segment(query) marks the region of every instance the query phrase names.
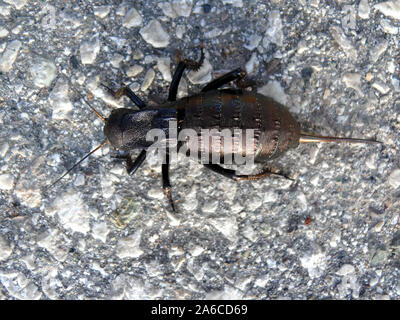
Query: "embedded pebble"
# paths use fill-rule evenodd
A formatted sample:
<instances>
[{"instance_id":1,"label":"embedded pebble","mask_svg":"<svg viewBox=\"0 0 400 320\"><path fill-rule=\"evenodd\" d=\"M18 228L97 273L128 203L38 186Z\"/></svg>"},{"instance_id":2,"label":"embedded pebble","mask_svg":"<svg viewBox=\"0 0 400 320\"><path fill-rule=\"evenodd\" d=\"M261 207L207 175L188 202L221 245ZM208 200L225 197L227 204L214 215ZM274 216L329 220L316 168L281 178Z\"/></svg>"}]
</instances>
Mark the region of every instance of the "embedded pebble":
<instances>
[{"instance_id":1,"label":"embedded pebble","mask_svg":"<svg viewBox=\"0 0 400 320\"><path fill-rule=\"evenodd\" d=\"M358 14L360 18L364 19L368 19L370 14L370 7L368 3L368 0L361 0L359 4L358 10Z\"/></svg>"},{"instance_id":2,"label":"embedded pebble","mask_svg":"<svg viewBox=\"0 0 400 320\"><path fill-rule=\"evenodd\" d=\"M192 70L187 75L187 77L192 84L202 84L210 82L212 77L211 74L213 68L208 59L204 59L204 61L200 69L196 71Z\"/></svg>"},{"instance_id":3,"label":"embedded pebble","mask_svg":"<svg viewBox=\"0 0 400 320\"><path fill-rule=\"evenodd\" d=\"M146 73L144 79L142 83L141 88L142 91L146 91L151 85L155 77L155 72L153 68L150 68Z\"/></svg>"},{"instance_id":4,"label":"embedded pebble","mask_svg":"<svg viewBox=\"0 0 400 320\"><path fill-rule=\"evenodd\" d=\"M384 41L386 40L383 41L372 47L372 49L370 52L370 61L373 63L375 63L386 50L388 46L388 41Z\"/></svg>"},{"instance_id":5,"label":"embedded pebble","mask_svg":"<svg viewBox=\"0 0 400 320\"><path fill-rule=\"evenodd\" d=\"M384 83L383 82L378 80L379 81L374 82L372 85L372 87L379 91L382 94L386 94L388 93L390 89L389 86L388 86Z\"/></svg>"},{"instance_id":6,"label":"embedded pebble","mask_svg":"<svg viewBox=\"0 0 400 320\"><path fill-rule=\"evenodd\" d=\"M275 80L272 81L270 81L265 85L257 90L257 92L271 98L280 103L287 106L287 102L288 98L279 82Z\"/></svg>"},{"instance_id":7,"label":"embedded pebble","mask_svg":"<svg viewBox=\"0 0 400 320\"><path fill-rule=\"evenodd\" d=\"M6 73L10 71L17 57L17 56L22 44L19 40L14 40L9 43L0 58L0 72L4 72Z\"/></svg>"},{"instance_id":8,"label":"embedded pebble","mask_svg":"<svg viewBox=\"0 0 400 320\"><path fill-rule=\"evenodd\" d=\"M395 19L400 19L400 1L398 0L394 0L392 1L382 2L375 5L374 7L378 10L383 14L387 16L391 17Z\"/></svg>"},{"instance_id":9,"label":"embedded pebble","mask_svg":"<svg viewBox=\"0 0 400 320\"><path fill-rule=\"evenodd\" d=\"M268 22L266 31L264 36L263 43L263 47L267 49L270 42L274 43L279 46L282 46L283 42L283 36L282 23L279 10L272 10L268 17Z\"/></svg>"},{"instance_id":10,"label":"embedded pebble","mask_svg":"<svg viewBox=\"0 0 400 320\"><path fill-rule=\"evenodd\" d=\"M384 221L379 221L374 225L373 230L376 232L380 232L382 229L384 225Z\"/></svg>"},{"instance_id":11,"label":"embedded pebble","mask_svg":"<svg viewBox=\"0 0 400 320\"><path fill-rule=\"evenodd\" d=\"M33 63L30 68L30 73L33 80L34 85L40 88L49 87L55 78L57 73L57 69L53 61L39 56L35 58Z\"/></svg>"},{"instance_id":12,"label":"embedded pebble","mask_svg":"<svg viewBox=\"0 0 400 320\"><path fill-rule=\"evenodd\" d=\"M398 188L400 185L400 169L395 169L390 175L388 181L390 185L394 188Z\"/></svg>"},{"instance_id":13,"label":"embedded pebble","mask_svg":"<svg viewBox=\"0 0 400 320\"><path fill-rule=\"evenodd\" d=\"M345 84L348 87L353 89L358 93L359 97L362 97L363 96L363 92L362 92L360 87L361 85L361 74L355 73L346 73L342 78L342 80Z\"/></svg>"},{"instance_id":14,"label":"embedded pebble","mask_svg":"<svg viewBox=\"0 0 400 320\"><path fill-rule=\"evenodd\" d=\"M4 158L6 154L9 149L9 145L8 142L3 142L5 143L1 143L0 146L0 156Z\"/></svg>"},{"instance_id":15,"label":"embedded pebble","mask_svg":"<svg viewBox=\"0 0 400 320\"><path fill-rule=\"evenodd\" d=\"M8 36L9 32L5 27L1 26L0 29L0 38L4 38L4 37Z\"/></svg>"},{"instance_id":16,"label":"embedded pebble","mask_svg":"<svg viewBox=\"0 0 400 320\"><path fill-rule=\"evenodd\" d=\"M128 77L134 77L142 72L145 69L141 66L139 65L135 65L130 67L129 68L126 73Z\"/></svg>"},{"instance_id":17,"label":"embedded pebble","mask_svg":"<svg viewBox=\"0 0 400 320\"><path fill-rule=\"evenodd\" d=\"M185 33L186 29L184 25L177 25L176 28L176 37L179 39L183 39L183 37Z\"/></svg>"},{"instance_id":18,"label":"embedded pebble","mask_svg":"<svg viewBox=\"0 0 400 320\"><path fill-rule=\"evenodd\" d=\"M27 278L24 274L20 273L7 273L3 271L0 274L0 281L3 286L8 292L10 295L19 300L39 300L42 296L41 292L35 284Z\"/></svg>"},{"instance_id":19,"label":"embedded pebble","mask_svg":"<svg viewBox=\"0 0 400 320\"><path fill-rule=\"evenodd\" d=\"M157 67L160 72L162 75L164 80L168 82L170 82L172 79L170 67L171 61L172 60L168 57L164 57L166 58L157 58Z\"/></svg>"},{"instance_id":20,"label":"embedded pebble","mask_svg":"<svg viewBox=\"0 0 400 320\"><path fill-rule=\"evenodd\" d=\"M168 17L173 19L177 17L177 15L175 11L173 9L171 3L167 2L161 2L163 3L159 3L158 6L162 11L164 15Z\"/></svg>"},{"instance_id":21,"label":"embedded pebble","mask_svg":"<svg viewBox=\"0 0 400 320\"><path fill-rule=\"evenodd\" d=\"M172 3L172 7L178 17L182 16L185 17L189 17L191 13L192 8L193 0L173 0Z\"/></svg>"},{"instance_id":22,"label":"embedded pebble","mask_svg":"<svg viewBox=\"0 0 400 320\"><path fill-rule=\"evenodd\" d=\"M243 1L241 0L222 0L223 4L229 4L233 6L234 7L243 7Z\"/></svg>"},{"instance_id":23,"label":"embedded pebble","mask_svg":"<svg viewBox=\"0 0 400 320\"><path fill-rule=\"evenodd\" d=\"M53 109L52 112L52 118L56 120L64 119L69 117L69 113L73 110L73 106L71 102L68 97L69 87L67 81L61 78L61 79L57 80L56 84L49 97L50 104L51 104Z\"/></svg>"},{"instance_id":24,"label":"embedded pebble","mask_svg":"<svg viewBox=\"0 0 400 320\"><path fill-rule=\"evenodd\" d=\"M343 276L354 273L355 271L355 267L353 265L347 264L345 264L335 273L341 276Z\"/></svg>"},{"instance_id":25,"label":"embedded pebble","mask_svg":"<svg viewBox=\"0 0 400 320\"><path fill-rule=\"evenodd\" d=\"M109 14L111 7L106 5L104 6L98 6L94 7L94 14L100 18L102 19L106 17Z\"/></svg>"},{"instance_id":26,"label":"embedded pebble","mask_svg":"<svg viewBox=\"0 0 400 320\"><path fill-rule=\"evenodd\" d=\"M250 36L248 44L245 44L244 47L249 50L251 51L258 47L259 44L262 39L262 37L260 35L254 34Z\"/></svg>"},{"instance_id":27,"label":"embedded pebble","mask_svg":"<svg viewBox=\"0 0 400 320\"><path fill-rule=\"evenodd\" d=\"M220 232L222 233L222 235L232 242L236 242L237 240L238 226L236 219L232 217L226 217L228 218L224 218L210 219L208 222Z\"/></svg>"},{"instance_id":28,"label":"embedded pebble","mask_svg":"<svg viewBox=\"0 0 400 320\"><path fill-rule=\"evenodd\" d=\"M80 55L82 63L82 64L86 65L87 64L91 64L95 62L97 56L100 51L100 42L98 37L93 38L95 39L85 41L81 44L80 49Z\"/></svg>"},{"instance_id":29,"label":"embedded pebble","mask_svg":"<svg viewBox=\"0 0 400 320\"><path fill-rule=\"evenodd\" d=\"M9 4L14 5L14 7L18 10L22 9L26 4L27 4L28 0L5 0L3 1Z\"/></svg>"},{"instance_id":30,"label":"embedded pebble","mask_svg":"<svg viewBox=\"0 0 400 320\"><path fill-rule=\"evenodd\" d=\"M3 190L11 190L13 187L14 181L14 177L10 174L1 174L0 177L0 189Z\"/></svg>"},{"instance_id":31,"label":"embedded pebble","mask_svg":"<svg viewBox=\"0 0 400 320\"><path fill-rule=\"evenodd\" d=\"M254 52L249 60L246 64L245 67L247 74L251 74L255 71L256 71L259 66L259 61L257 57L257 54Z\"/></svg>"},{"instance_id":32,"label":"embedded pebble","mask_svg":"<svg viewBox=\"0 0 400 320\"><path fill-rule=\"evenodd\" d=\"M325 254L321 252L315 252L317 253L308 254L304 256L300 257L300 261L303 268L307 269L310 278L317 278L321 276L324 272L326 268L327 264L327 258Z\"/></svg>"},{"instance_id":33,"label":"embedded pebble","mask_svg":"<svg viewBox=\"0 0 400 320\"><path fill-rule=\"evenodd\" d=\"M164 199L164 194L162 190L159 186L155 187L152 187L148 192L148 196L155 199Z\"/></svg>"},{"instance_id":34,"label":"embedded pebble","mask_svg":"<svg viewBox=\"0 0 400 320\"><path fill-rule=\"evenodd\" d=\"M122 259L125 258L136 258L140 257L143 253L144 252L140 249L140 245L142 230L140 229L133 234L127 237L123 238L120 239L116 247L116 253L118 257Z\"/></svg>"},{"instance_id":35,"label":"embedded pebble","mask_svg":"<svg viewBox=\"0 0 400 320\"><path fill-rule=\"evenodd\" d=\"M141 15L139 13L135 8L131 8L126 14L122 21L122 25L126 28L137 27L141 25L143 20Z\"/></svg>"},{"instance_id":36,"label":"embedded pebble","mask_svg":"<svg viewBox=\"0 0 400 320\"><path fill-rule=\"evenodd\" d=\"M382 19L380 22L380 26L381 24L382 28L386 33L395 35L398 34L399 28L395 26L392 25L389 20L385 19Z\"/></svg>"},{"instance_id":37,"label":"embedded pebble","mask_svg":"<svg viewBox=\"0 0 400 320\"><path fill-rule=\"evenodd\" d=\"M107 235L109 234L110 230L106 222L97 222L93 224L92 229L92 234L93 238L97 239L103 242L104 243L106 243Z\"/></svg>"},{"instance_id":38,"label":"embedded pebble","mask_svg":"<svg viewBox=\"0 0 400 320\"><path fill-rule=\"evenodd\" d=\"M204 206L203 204L202 210L203 212L208 213L214 213L216 210L218 206L218 201L216 200L213 201L207 201Z\"/></svg>"},{"instance_id":39,"label":"embedded pebble","mask_svg":"<svg viewBox=\"0 0 400 320\"><path fill-rule=\"evenodd\" d=\"M153 46L153 47L158 48L164 47L168 46L169 42L169 36L165 31L158 20L153 19L149 24L142 28L139 32L145 41Z\"/></svg>"},{"instance_id":40,"label":"embedded pebble","mask_svg":"<svg viewBox=\"0 0 400 320\"><path fill-rule=\"evenodd\" d=\"M214 28L209 31L204 33L204 37L208 39L214 38L217 37L222 34L222 30L218 28Z\"/></svg>"},{"instance_id":41,"label":"embedded pebble","mask_svg":"<svg viewBox=\"0 0 400 320\"><path fill-rule=\"evenodd\" d=\"M6 260L11 255L12 251L13 251L11 246L9 244L7 240L0 235L0 261Z\"/></svg>"},{"instance_id":42,"label":"embedded pebble","mask_svg":"<svg viewBox=\"0 0 400 320\"><path fill-rule=\"evenodd\" d=\"M348 57L349 58L354 60L357 59L358 53L357 55L357 50L356 50L351 42L345 35L340 27L336 26L332 26L329 30L332 36L342 49Z\"/></svg>"},{"instance_id":43,"label":"embedded pebble","mask_svg":"<svg viewBox=\"0 0 400 320\"><path fill-rule=\"evenodd\" d=\"M65 245L66 239L65 235L60 232L61 231L55 230L49 230L44 232L43 232L38 235L36 241L39 246L47 250L57 261L61 262L65 261L68 255L68 251Z\"/></svg>"}]
</instances>

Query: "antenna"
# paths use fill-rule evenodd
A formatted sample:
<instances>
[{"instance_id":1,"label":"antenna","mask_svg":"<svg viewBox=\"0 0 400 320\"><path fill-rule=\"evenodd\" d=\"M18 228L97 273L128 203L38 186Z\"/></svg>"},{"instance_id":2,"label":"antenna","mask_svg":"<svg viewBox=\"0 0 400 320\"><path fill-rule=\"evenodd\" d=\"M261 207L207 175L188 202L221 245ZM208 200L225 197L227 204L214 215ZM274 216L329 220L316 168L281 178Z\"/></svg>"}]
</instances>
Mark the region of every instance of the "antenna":
<instances>
[{"instance_id":1,"label":"antenna","mask_svg":"<svg viewBox=\"0 0 400 320\"><path fill-rule=\"evenodd\" d=\"M307 134L309 133L303 133L303 131L300 135L299 142L302 143L313 143L324 142L345 143L361 143L378 144L382 144L382 142L374 140L364 139L345 138L341 137L322 136Z\"/></svg>"},{"instance_id":2,"label":"antenna","mask_svg":"<svg viewBox=\"0 0 400 320\"><path fill-rule=\"evenodd\" d=\"M81 159L76 163L62 175L56 180L44 189L44 193L46 192L53 186L63 178L75 168L82 162L91 155L98 150L108 143L109 143L108 139L106 139L103 143L98 146L87 154Z\"/></svg>"}]
</instances>

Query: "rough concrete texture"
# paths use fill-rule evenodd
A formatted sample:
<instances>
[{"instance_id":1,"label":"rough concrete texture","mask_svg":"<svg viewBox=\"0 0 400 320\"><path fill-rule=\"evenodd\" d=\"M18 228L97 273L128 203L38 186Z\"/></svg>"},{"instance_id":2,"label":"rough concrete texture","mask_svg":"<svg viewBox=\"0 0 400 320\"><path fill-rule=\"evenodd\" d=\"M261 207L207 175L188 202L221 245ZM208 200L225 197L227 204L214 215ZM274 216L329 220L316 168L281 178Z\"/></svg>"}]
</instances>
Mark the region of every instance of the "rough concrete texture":
<instances>
[{"instance_id":1,"label":"rough concrete texture","mask_svg":"<svg viewBox=\"0 0 400 320\"><path fill-rule=\"evenodd\" d=\"M400 299L400 234L399 225L400 183L399 138L400 118L399 53L400 1L249 0L97 1L3 1L0 7L0 298L5 299L329 299ZM186 74L179 89L180 97L198 92L210 79L240 66L246 69L260 91L285 104L306 131L318 134L373 138L384 142L384 146L337 144L303 145L270 164L296 180L274 177L258 182L233 182L208 171L199 164L182 157L171 166L171 179L178 212L172 215L162 191L160 168L155 157L150 157L134 176L127 176L123 164L109 145L103 148L45 193L43 189L103 140L103 123L85 104L83 97L107 117L112 107L133 106L127 98L113 99L101 84L114 88L127 85L150 105L166 101L170 79L176 66L176 48L189 58L198 59L200 42L204 45L206 57L203 68L196 73Z\"/></svg>"}]
</instances>

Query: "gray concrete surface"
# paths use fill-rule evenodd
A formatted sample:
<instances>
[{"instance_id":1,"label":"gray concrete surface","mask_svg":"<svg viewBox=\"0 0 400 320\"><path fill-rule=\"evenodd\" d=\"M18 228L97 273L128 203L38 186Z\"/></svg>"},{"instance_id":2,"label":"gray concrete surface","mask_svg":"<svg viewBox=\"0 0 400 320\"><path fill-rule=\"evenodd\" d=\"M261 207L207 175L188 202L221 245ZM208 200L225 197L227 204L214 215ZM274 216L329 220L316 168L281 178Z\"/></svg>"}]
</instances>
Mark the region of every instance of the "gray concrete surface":
<instances>
[{"instance_id":1,"label":"gray concrete surface","mask_svg":"<svg viewBox=\"0 0 400 320\"><path fill-rule=\"evenodd\" d=\"M0 299L380 299L398 299L400 295L399 271L400 261L399 200L400 195L399 130L400 124L399 49L400 1L249 0L107 1L53 1L1 0L0 9ZM181 158L171 166L171 174L178 213L171 215L161 189L160 168L155 157L150 158L134 177L126 176L124 164L114 159L116 152L106 145L45 194L42 190L85 154L103 141L103 124L83 101L83 96L105 116L115 107L132 105L127 99L114 100L99 83L115 88L128 84L146 103L155 104L166 100L176 49L193 60L199 56L199 42L205 45L206 63L198 73L187 74L179 90L180 97L200 91L203 83L239 66L245 67L261 92L285 104L306 131L329 135L375 138L385 145L303 145L270 164L294 178L295 182L275 177L259 182L234 183L210 172L197 163ZM272 61L280 61L279 67L271 71Z\"/></svg>"}]
</instances>

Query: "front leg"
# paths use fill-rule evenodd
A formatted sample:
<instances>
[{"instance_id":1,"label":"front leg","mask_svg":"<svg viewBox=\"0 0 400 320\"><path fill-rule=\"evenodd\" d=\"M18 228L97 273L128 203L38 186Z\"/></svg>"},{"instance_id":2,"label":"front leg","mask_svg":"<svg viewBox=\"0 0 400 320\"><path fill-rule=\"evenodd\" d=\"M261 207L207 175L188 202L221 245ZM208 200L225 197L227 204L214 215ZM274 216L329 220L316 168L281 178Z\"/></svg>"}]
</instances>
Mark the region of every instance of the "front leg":
<instances>
[{"instance_id":1,"label":"front leg","mask_svg":"<svg viewBox=\"0 0 400 320\"><path fill-rule=\"evenodd\" d=\"M163 188L164 192L168 199L171 206L172 210L174 213L176 212L174 202L172 198L171 190L171 186L169 176L169 171L170 159L168 151L167 150L165 161L165 162L167 162L162 164L162 178Z\"/></svg>"}]
</instances>

